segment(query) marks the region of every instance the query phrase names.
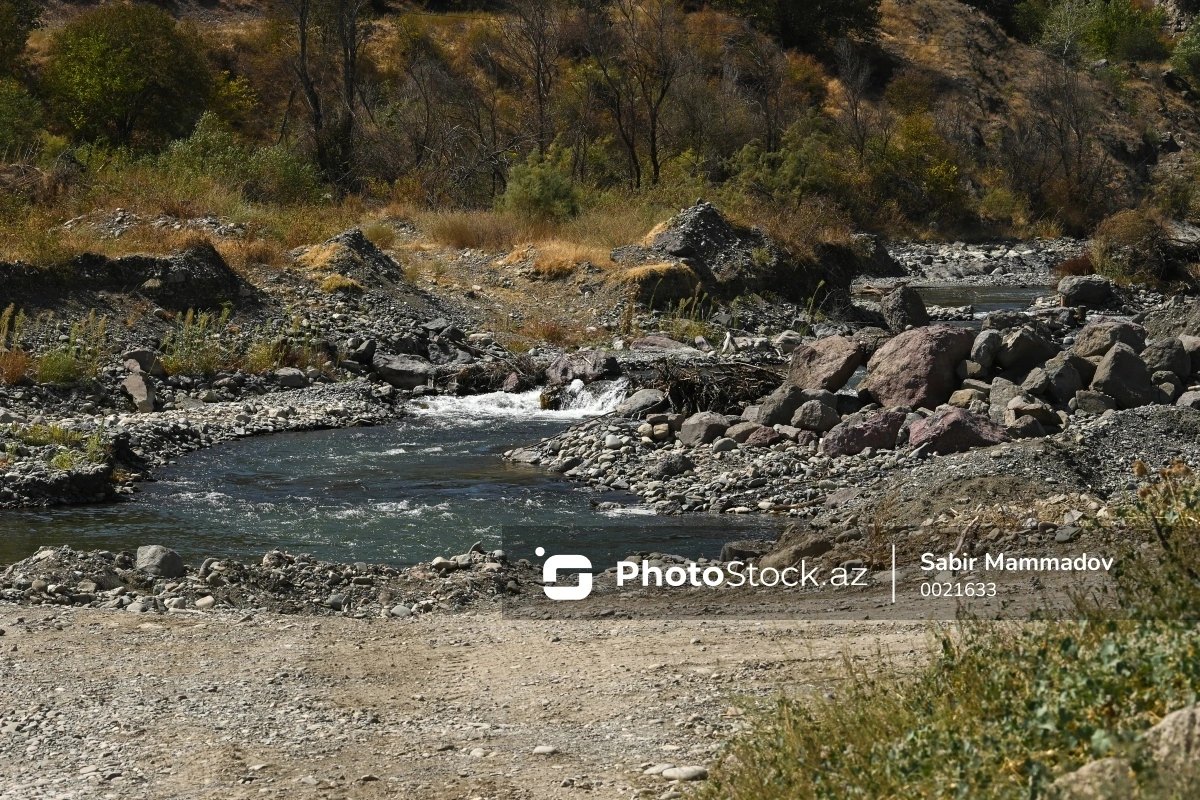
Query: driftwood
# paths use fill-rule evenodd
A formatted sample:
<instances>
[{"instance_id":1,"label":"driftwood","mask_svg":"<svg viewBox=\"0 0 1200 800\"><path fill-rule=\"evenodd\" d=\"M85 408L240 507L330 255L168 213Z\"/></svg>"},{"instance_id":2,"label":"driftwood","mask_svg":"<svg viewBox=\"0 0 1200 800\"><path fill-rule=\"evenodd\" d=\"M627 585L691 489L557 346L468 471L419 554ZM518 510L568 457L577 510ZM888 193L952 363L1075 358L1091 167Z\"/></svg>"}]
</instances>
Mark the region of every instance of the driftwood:
<instances>
[{"instance_id":1,"label":"driftwood","mask_svg":"<svg viewBox=\"0 0 1200 800\"><path fill-rule=\"evenodd\" d=\"M776 389L783 382L783 370L736 362L713 364L696 364L664 360L656 363L654 377L646 383L646 387L661 390L668 396L674 409L685 414L707 411L726 413L738 412Z\"/></svg>"}]
</instances>

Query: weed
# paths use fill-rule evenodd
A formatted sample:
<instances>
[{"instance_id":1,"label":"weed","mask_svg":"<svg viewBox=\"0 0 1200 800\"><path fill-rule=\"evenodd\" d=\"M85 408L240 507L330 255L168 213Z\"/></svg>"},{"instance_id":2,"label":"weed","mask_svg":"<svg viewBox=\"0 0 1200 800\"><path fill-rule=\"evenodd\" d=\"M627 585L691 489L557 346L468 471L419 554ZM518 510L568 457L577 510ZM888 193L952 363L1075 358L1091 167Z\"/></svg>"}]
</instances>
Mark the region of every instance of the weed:
<instances>
[{"instance_id":1,"label":"weed","mask_svg":"<svg viewBox=\"0 0 1200 800\"><path fill-rule=\"evenodd\" d=\"M164 341L162 363L170 374L211 375L218 371L236 366L236 356L232 349L223 339L222 335L230 316L229 308L216 317L208 312L197 313L193 310L189 310L180 325L168 334Z\"/></svg>"},{"instance_id":2,"label":"weed","mask_svg":"<svg viewBox=\"0 0 1200 800\"><path fill-rule=\"evenodd\" d=\"M46 425L40 424L24 425L14 424L9 426L8 433L11 438L23 444L30 446L37 446L56 445L67 448L75 448L84 443L84 437L79 433L54 424Z\"/></svg>"}]
</instances>

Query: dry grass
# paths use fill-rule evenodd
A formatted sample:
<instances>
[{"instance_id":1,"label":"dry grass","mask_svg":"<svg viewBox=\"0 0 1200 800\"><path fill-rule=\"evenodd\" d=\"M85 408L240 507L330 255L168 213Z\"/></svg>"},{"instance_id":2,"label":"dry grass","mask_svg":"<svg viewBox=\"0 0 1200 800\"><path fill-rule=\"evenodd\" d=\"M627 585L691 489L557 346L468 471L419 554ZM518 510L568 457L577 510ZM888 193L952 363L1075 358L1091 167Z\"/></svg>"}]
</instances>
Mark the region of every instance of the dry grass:
<instances>
[{"instance_id":1,"label":"dry grass","mask_svg":"<svg viewBox=\"0 0 1200 800\"><path fill-rule=\"evenodd\" d=\"M556 239L552 239L533 246L536 251L533 263L533 272L543 278L553 280L569 277L581 266L587 263L604 270L612 268L613 264L609 255L609 251L603 248Z\"/></svg>"},{"instance_id":2,"label":"dry grass","mask_svg":"<svg viewBox=\"0 0 1200 800\"><path fill-rule=\"evenodd\" d=\"M681 264L665 262L638 266L626 270L616 275L615 279L627 285L637 301L651 305L669 303L695 296L700 289L701 281L697 275L691 268Z\"/></svg>"},{"instance_id":3,"label":"dry grass","mask_svg":"<svg viewBox=\"0 0 1200 800\"><path fill-rule=\"evenodd\" d=\"M11 385L23 378L29 373L33 365L32 360L28 354L20 350L7 350L0 353L0 381Z\"/></svg>"},{"instance_id":4,"label":"dry grass","mask_svg":"<svg viewBox=\"0 0 1200 800\"><path fill-rule=\"evenodd\" d=\"M382 220L372 220L362 225L361 229L364 235L373 243L382 250L389 250L396 244L397 236L396 229Z\"/></svg>"},{"instance_id":5,"label":"dry grass","mask_svg":"<svg viewBox=\"0 0 1200 800\"><path fill-rule=\"evenodd\" d=\"M321 290L329 294L341 292L362 292L363 288L362 284L355 280L346 276L336 273L324 279L320 285Z\"/></svg>"},{"instance_id":6,"label":"dry grass","mask_svg":"<svg viewBox=\"0 0 1200 800\"><path fill-rule=\"evenodd\" d=\"M519 242L535 241L551 234L554 226L548 223L528 219L509 213L482 211L439 211L419 213L415 217L418 226L437 242L454 247L475 249L494 252L506 251L516 247Z\"/></svg>"}]
</instances>

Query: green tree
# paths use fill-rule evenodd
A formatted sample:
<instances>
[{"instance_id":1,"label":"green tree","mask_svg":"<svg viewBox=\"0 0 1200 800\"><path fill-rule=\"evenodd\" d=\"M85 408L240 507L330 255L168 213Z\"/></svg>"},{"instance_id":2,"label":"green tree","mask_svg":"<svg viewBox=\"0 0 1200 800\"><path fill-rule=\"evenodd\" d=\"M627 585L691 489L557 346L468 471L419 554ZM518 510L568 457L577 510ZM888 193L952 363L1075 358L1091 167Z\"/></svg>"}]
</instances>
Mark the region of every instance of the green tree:
<instances>
[{"instance_id":1,"label":"green tree","mask_svg":"<svg viewBox=\"0 0 1200 800\"><path fill-rule=\"evenodd\" d=\"M55 34L42 86L51 110L58 121L78 137L90 140L106 140L119 145L154 145L188 134L204 110L213 83L199 36L190 26L178 24L166 13L151 6L112 5L90 10Z\"/></svg>"},{"instance_id":2,"label":"green tree","mask_svg":"<svg viewBox=\"0 0 1200 800\"><path fill-rule=\"evenodd\" d=\"M29 34L38 25L42 9L36 0L0 0L0 31L6 32L0 38L0 77L10 76L15 77L24 62L24 53Z\"/></svg>"},{"instance_id":3,"label":"green tree","mask_svg":"<svg viewBox=\"0 0 1200 800\"><path fill-rule=\"evenodd\" d=\"M12 156L33 145L36 140L40 122L40 109L37 102L20 83L13 79L0 77L0 159L7 155Z\"/></svg>"},{"instance_id":4,"label":"green tree","mask_svg":"<svg viewBox=\"0 0 1200 800\"><path fill-rule=\"evenodd\" d=\"M750 19L760 27L778 38L784 47L794 47L813 54L829 55L835 42L840 38L850 36L868 39L874 36L880 23L879 0L718 0L713 6Z\"/></svg>"}]
</instances>

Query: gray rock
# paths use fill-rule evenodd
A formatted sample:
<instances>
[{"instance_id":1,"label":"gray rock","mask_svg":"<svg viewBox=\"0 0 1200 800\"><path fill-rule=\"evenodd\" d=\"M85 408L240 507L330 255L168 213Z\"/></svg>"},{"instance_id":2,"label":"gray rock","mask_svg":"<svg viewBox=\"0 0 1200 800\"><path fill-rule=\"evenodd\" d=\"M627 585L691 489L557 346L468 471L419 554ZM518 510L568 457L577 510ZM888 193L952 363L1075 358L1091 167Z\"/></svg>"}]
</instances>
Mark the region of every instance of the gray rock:
<instances>
[{"instance_id":1,"label":"gray rock","mask_svg":"<svg viewBox=\"0 0 1200 800\"><path fill-rule=\"evenodd\" d=\"M1099 365L1090 388L1094 391L1102 392L1114 398L1119 408L1130 409L1163 401L1162 392L1153 384L1149 370L1131 346L1119 342L1111 348Z\"/></svg>"},{"instance_id":2,"label":"gray rock","mask_svg":"<svg viewBox=\"0 0 1200 800\"><path fill-rule=\"evenodd\" d=\"M992 329L985 329L980 332L974 340L970 354L970 360L978 364L985 372L991 369L1002 346L1004 338L1000 331Z\"/></svg>"},{"instance_id":3,"label":"gray rock","mask_svg":"<svg viewBox=\"0 0 1200 800\"><path fill-rule=\"evenodd\" d=\"M801 405L792 418L791 425L794 427L819 433L823 433L830 430L841 422L841 418L835 409L818 400L809 400Z\"/></svg>"},{"instance_id":4,"label":"gray rock","mask_svg":"<svg viewBox=\"0 0 1200 800\"><path fill-rule=\"evenodd\" d=\"M1200 409L1200 391L1188 391L1180 395L1175 404L1181 407L1185 407L1195 409Z\"/></svg>"},{"instance_id":5,"label":"gray rock","mask_svg":"<svg viewBox=\"0 0 1200 800\"><path fill-rule=\"evenodd\" d=\"M729 426L724 416L713 412L700 412L689 417L683 424L678 435L678 440L687 446L694 446L711 443L726 431Z\"/></svg>"},{"instance_id":6,"label":"gray rock","mask_svg":"<svg viewBox=\"0 0 1200 800\"><path fill-rule=\"evenodd\" d=\"M917 290L907 285L901 285L886 293L880 301L881 309L889 328L893 331L899 333L910 327L916 328L930 325L930 320L924 302Z\"/></svg>"},{"instance_id":7,"label":"gray rock","mask_svg":"<svg viewBox=\"0 0 1200 800\"><path fill-rule=\"evenodd\" d=\"M669 403L667 396L662 391L655 389L641 389L617 405L614 413L618 416L637 419L647 414L662 410L668 407Z\"/></svg>"},{"instance_id":8,"label":"gray rock","mask_svg":"<svg viewBox=\"0 0 1200 800\"><path fill-rule=\"evenodd\" d=\"M1148 368L1151 372L1166 371L1172 372L1182 380L1186 380L1192 372L1191 358L1182 341L1178 338L1157 340L1147 345L1140 355Z\"/></svg>"},{"instance_id":9,"label":"gray rock","mask_svg":"<svg viewBox=\"0 0 1200 800\"><path fill-rule=\"evenodd\" d=\"M159 544L139 547L136 554L135 569L151 575L167 578L175 578L183 576L185 572L183 558L176 552Z\"/></svg>"},{"instance_id":10,"label":"gray rock","mask_svg":"<svg viewBox=\"0 0 1200 800\"><path fill-rule=\"evenodd\" d=\"M138 413L152 413L155 408L156 395L153 386L146 375L139 373L128 375L122 382L122 388L131 399Z\"/></svg>"},{"instance_id":11,"label":"gray rock","mask_svg":"<svg viewBox=\"0 0 1200 800\"><path fill-rule=\"evenodd\" d=\"M771 551L760 559L759 567L763 569L767 568L782 569L798 564L804 559L818 557L830 551L834 545L829 539L822 536L799 532L783 536Z\"/></svg>"},{"instance_id":12,"label":"gray rock","mask_svg":"<svg viewBox=\"0 0 1200 800\"><path fill-rule=\"evenodd\" d=\"M290 367L285 367L276 370L274 374L276 379L282 388L303 388L309 385L309 380L301 370Z\"/></svg>"},{"instance_id":13,"label":"gray rock","mask_svg":"<svg viewBox=\"0 0 1200 800\"><path fill-rule=\"evenodd\" d=\"M724 544L720 556L720 561L727 563L733 561L745 561L752 558L759 558L770 550L774 543L767 540L739 540Z\"/></svg>"},{"instance_id":14,"label":"gray rock","mask_svg":"<svg viewBox=\"0 0 1200 800\"><path fill-rule=\"evenodd\" d=\"M1056 290L1062 297L1063 305L1069 307L1106 308L1119 305L1120 301L1113 283L1109 279L1096 275L1068 276L1061 279Z\"/></svg>"},{"instance_id":15,"label":"gray rock","mask_svg":"<svg viewBox=\"0 0 1200 800\"><path fill-rule=\"evenodd\" d=\"M664 478L676 476L684 473L695 468L695 465L685 454L677 452L670 452L659 461L657 466L654 471L655 475L660 478Z\"/></svg>"},{"instance_id":16,"label":"gray rock","mask_svg":"<svg viewBox=\"0 0 1200 800\"><path fill-rule=\"evenodd\" d=\"M712 444L712 451L715 453L730 452L738 449L738 442L731 438L726 437L722 437L716 439Z\"/></svg>"},{"instance_id":17,"label":"gray rock","mask_svg":"<svg viewBox=\"0 0 1200 800\"><path fill-rule=\"evenodd\" d=\"M996 362L1004 368L1017 370L1028 369L1043 363L1059 353L1058 347L1035 331L1024 327L1010 332L1004 338L1001 346L996 355Z\"/></svg>"},{"instance_id":18,"label":"gray rock","mask_svg":"<svg viewBox=\"0 0 1200 800\"><path fill-rule=\"evenodd\" d=\"M739 443L744 443L752 433L763 426L755 422L746 421L733 424L725 431L725 436Z\"/></svg>"},{"instance_id":19,"label":"gray rock","mask_svg":"<svg viewBox=\"0 0 1200 800\"><path fill-rule=\"evenodd\" d=\"M131 361L137 365L138 370L146 373L159 380L165 380L168 376L164 366L154 351L143 348L129 350L121 356L122 362L126 364Z\"/></svg>"},{"instance_id":20,"label":"gray rock","mask_svg":"<svg viewBox=\"0 0 1200 800\"><path fill-rule=\"evenodd\" d=\"M1032 416L1020 416L1013 423L1006 426L1006 432L1013 439L1039 438L1046 436L1046 431L1042 423Z\"/></svg>"},{"instance_id":21,"label":"gray rock","mask_svg":"<svg viewBox=\"0 0 1200 800\"><path fill-rule=\"evenodd\" d=\"M1002 378L995 378L991 384L989 399L990 404L989 415L992 421L997 424L1004 424L1007 408L1010 401L1021 394L1022 389L1012 382Z\"/></svg>"},{"instance_id":22,"label":"gray rock","mask_svg":"<svg viewBox=\"0 0 1200 800\"><path fill-rule=\"evenodd\" d=\"M433 366L426 360L416 356L376 354L372 362L373 367L386 382L399 389L412 389L428 385L434 377L435 373Z\"/></svg>"},{"instance_id":23,"label":"gray rock","mask_svg":"<svg viewBox=\"0 0 1200 800\"><path fill-rule=\"evenodd\" d=\"M1138 795L1137 785L1129 763L1121 759L1113 758L1105 758L1086 764L1078 770L1059 777L1051 786L1051 795L1059 800L1130 800Z\"/></svg>"},{"instance_id":24,"label":"gray rock","mask_svg":"<svg viewBox=\"0 0 1200 800\"><path fill-rule=\"evenodd\" d=\"M1070 402L1085 385L1080 373L1070 361L1065 360L1047 362L1045 373L1048 384L1048 393L1056 400L1065 405Z\"/></svg>"},{"instance_id":25,"label":"gray rock","mask_svg":"<svg viewBox=\"0 0 1200 800\"><path fill-rule=\"evenodd\" d=\"M608 377L615 377L621 375L621 368L616 358L607 352L595 350L588 350L563 355L546 369L547 382L552 386L559 386L569 384L576 380L580 380L586 384Z\"/></svg>"},{"instance_id":26,"label":"gray rock","mask_svg":"<svg viewBox=\"0 0 1200 800\"><path fill-rule=\"evenodd\" d=\"M788 424L799 407L806 399L804 390L786 382L760 403L757 422L766 426L772 426L776 424Z\"/></svg>"},{"instance_id":27,"label":"gray rock","mask_svg":"<svg viewBox=\"0 0 1200 800\"><path fill-rule=\"evenodd\" d=\"M1200 777L1200 707L1193 705L1169 714L1146 733L1144 738L1150 748L1150 754L1159 772L1177 778L1195 780Z\"/></svg>"},{"instance_id":28,"label":"gray rock","mask_svg":"<svg viewBox=\"0 0 1200 800\"><path fill-rule=\"evenodd\" d=\"M1072 353L1085 358L1102 357L1117 343L1124 343L1133 349L1138 354L1145 348L1145 330L1140 326L1126 321L1101 320L1088 325L1080 331L1071 349Z\"/></svg>"},{"instance_id":29,"label":"gray rock","mask_svg":"<svg viewBox=\"0 0 1200 800\"><path fill-rule=\"evenodd\" d=\"M1117 408L1117 401L1111 396L1102 392L1089 390L1079 390L1075 398L1077 410L1094 414L1098 414Z\"/></svg>"},{"instance_id":30,"label":"gray rock","mask_svg":"<svg viewBox=\"0 0 1200 800\"><path fill-rule=\"evenodd\" d=\"M666 769L661 773L663 778L667 780L688 781L696 781L708 779L708 772L704 767L698 766L679 766Z\"/></svg>"}]
</instances>

